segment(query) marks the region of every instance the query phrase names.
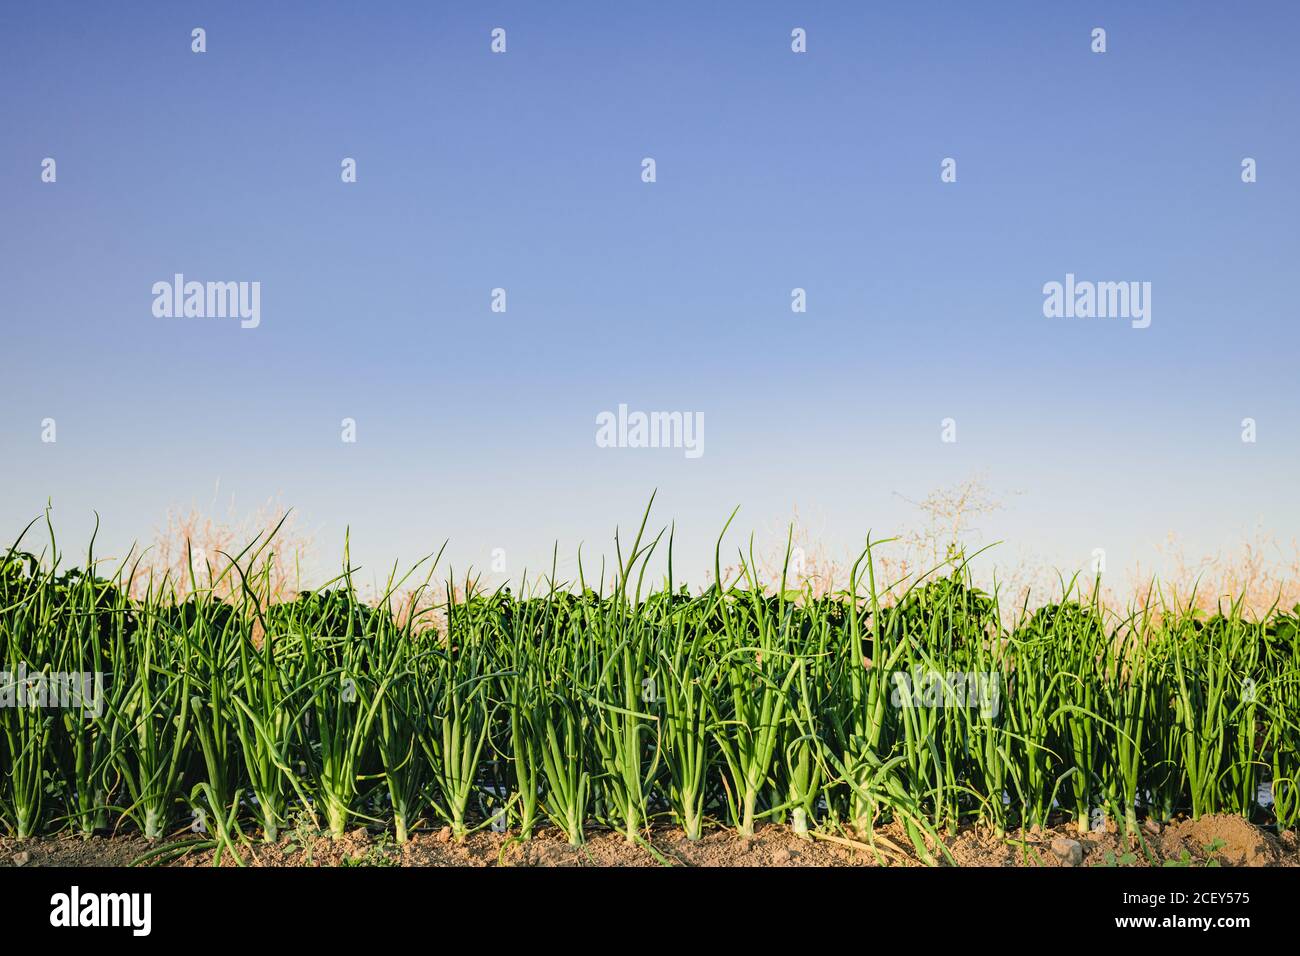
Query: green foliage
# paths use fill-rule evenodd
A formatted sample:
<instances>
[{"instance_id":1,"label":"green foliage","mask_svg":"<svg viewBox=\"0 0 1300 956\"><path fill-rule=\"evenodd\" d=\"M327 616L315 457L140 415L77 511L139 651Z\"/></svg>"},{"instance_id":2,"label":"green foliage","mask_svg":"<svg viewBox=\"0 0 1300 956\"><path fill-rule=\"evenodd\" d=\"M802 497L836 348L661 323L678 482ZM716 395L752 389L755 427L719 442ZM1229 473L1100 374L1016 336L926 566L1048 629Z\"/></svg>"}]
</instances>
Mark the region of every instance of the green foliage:
<instances>
[{"instance_id":1,"label":"green foliage","mask_svg":"<svg viewBox=\"0 0 1300 956\"><path fill-rule=\"evenodd\" d=\"M86 835L128 822L153 839L186 827L201 812L208 841L238 857L247 825L270 841L289 828L301 840L307 821L335 837L358 825L390 827L399 843L418 825L448 826L456 838L502 820L526 839L548 819L576 845L593 825L614 828L636 842L653 822L674 822L693 840L718 824L748 835L761 820L789 821L798 832L849 825L867 840L879 822L898 820L925 859L943 855L937 832L976 820L997 829L1043 823L1060 806L1086 830L1097 812L1131 829L1141 815L1229 812L1292 827L1300 821L1300 609L1251 622L1233 605L1206 619L1178 609L1139 608L1117 621L1067 587L1061 600L1004 629L997 597L973 588L964 565L941 578L917 581L889 607L881 603L870 539L843 594L817 597L783 582L769 594L743 554L737 579L723 582L718 541L715 584L697 596L672 584L672 534L647 535L645 519L628 549L620 543L611 587L555 582L525 596L445 586L433 600L434 555L422 581L393 576L374 605L358 598L349 569L320 589L271 605L262 539L227 557L178 603L171 581L150 581L140 601L132 566L101 579L91 546L84 569L63 571L53 540L44 560L14 545L0 557L0 669L8 674L103 673L100 707L0 706L0 828L20 838L69 828ZM648 567L657 553L668 558L667 581L648 587ZM398 595L422 612L398 618L389 610ZM1260 784L1271 783L1272 803L1259 804Z\"/></svg>"}]
</instances>

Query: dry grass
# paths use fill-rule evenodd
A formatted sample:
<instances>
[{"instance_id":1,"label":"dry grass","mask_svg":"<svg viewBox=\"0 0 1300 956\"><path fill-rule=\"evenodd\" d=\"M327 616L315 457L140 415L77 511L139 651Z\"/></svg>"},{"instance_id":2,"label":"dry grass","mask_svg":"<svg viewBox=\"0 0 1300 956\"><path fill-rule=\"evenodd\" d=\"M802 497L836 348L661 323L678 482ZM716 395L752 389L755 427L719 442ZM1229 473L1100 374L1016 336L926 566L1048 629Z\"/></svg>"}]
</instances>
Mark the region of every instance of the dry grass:
<instances>
[{"instance_id":1,"label":"dry grass","mask_svg":"<svg viewBox=\"0 0 1300 956\"><path fill-rule=\"evenodd\" d=\"M1193 559L1173 534L1161 550L1159 566L1107 575L1098 600L1113 614L1125 617L1131 607L1150 607L1158 614L1164 609L1192 606L1207 614L1236 599L1245 615L1263 617L1275 608L1288 610L1300 603L1300 546L1259 532L1229 552ZM135 596L165 580L181 600L198 588L231 598L239 579L221 575L230 560L256 538L260 544L283 521L270 546L260 553L253 569L259 574L258 600L271 603L291 599L310 582L302 581L299 569L311 550L311 540L296 529L292 515L273 501L249 516L217 519L192 508L187 511L172 510L141 561L131 588ZM885 597L895 600L919 579L952 572L980 547L979 521L1003 506L978 475L950 488L936 489L914 504L923 519L875 553L877 586ZM1070 577L1028 560L1002 560L996 555L973 566L974 582L986 591L998 590L1006 620L1060 599ZM786 586L816 598L844 591L848 585L850 560L833 556L802 521L797 509L790 524L791 554ZM445 630L446 582L433 577L387 594L373 593L370 604L387 603L398 622ZM779 542L756 557L759 582L774 591L780 585L786 550L784 531ZM1083 574L1075 584L1075 595L1091 599L1096 582ZM469 576L454 587L454 598L461 601L479 588ZM738 567L727 567L723 573L728 583L737 579Z\"/></svg>"},{"instance_id":2,"label":"dry grass","mask_svg":"<svg viewBox=\"0 0 1300 956\"><path fill-rule=\"evenodd\" d=\"M1133 608L1148 608L1156 618L1173 609L1191 607L1209 615L1237 600L1244 615L1261 619L1275 609L1289 610L1300 603L1300 547L1294 539L1287 544L1260 531L1231 550L1210 557L1192 558L1176 537L1170 534L1156 567L1105 575L1102 582L1086 573L1071 581L1072 576L1024 559L1006 560L996 553L972 565L973 582L988 593L998 592L1005 622L1059 599L1072 584L1072 598L1091 602L1094 595L1105 610L1120 620L1129 617ZM919 501L911 501L923 515L918 525L895 534L893 541L874 552L877 588L889 600L898 600L916 581L953 572L983 547L978 522L1003 507L981 476L975 476L950 488L936 489ZM806 588L813 598L848 588L848 561L832 556L812 538L796 511L791 526L795 557L787 574L787 588ZM783 541L758 559L762 583L773 591L779 587L786 546ZM723 577L734 581L737 568L726 568Z\"/></svg>"},{"instance_id":3,"label":"dry grass","mask_svg":"<svg viewBox=\"0 0 1300 956\"><path fill-rule=\"evenodd\" d=\"M1289 610L1300 604L1300 546L1294 538L1288 544L1257 529L1253 537L1241 542L1233 550L1210 557L1191 559L1176 536L1170 535L1161 551L1167 569L1159 576L1136 569L1130 577L1130 587L1136 602L1155 604L1163 602L1175 606L1190 606L1208 614L1235 601L1241 601L1244 612L1249 616L1264 617L1274 608Z\"/></svg>"},{"instance_id":4,"label":"dry grass","mask_svg":"<svg viewBox=\"0 0 1300 956\"><path fill-rule=\"evenodd\" d=\"M271 501L252 514L241 518L233 516L233 507L225 518L213 518L192 507L187 511L169 510L164 526L157 531L152 545L144 550L130 583L131 596L138 598L151 587L174 591L177 600L183 600L198 590L211 591L223 600L234 597L240 589L240 576L224 574L233 559L255 541L251 554L258 553L250 569L245 560L240 562L263 603L292 600L303 587L301 564L311 547L311 541L296 528L293 515L277 503ZM270 545L258 550L269 538Z\"/></svg>"}]
</instances>

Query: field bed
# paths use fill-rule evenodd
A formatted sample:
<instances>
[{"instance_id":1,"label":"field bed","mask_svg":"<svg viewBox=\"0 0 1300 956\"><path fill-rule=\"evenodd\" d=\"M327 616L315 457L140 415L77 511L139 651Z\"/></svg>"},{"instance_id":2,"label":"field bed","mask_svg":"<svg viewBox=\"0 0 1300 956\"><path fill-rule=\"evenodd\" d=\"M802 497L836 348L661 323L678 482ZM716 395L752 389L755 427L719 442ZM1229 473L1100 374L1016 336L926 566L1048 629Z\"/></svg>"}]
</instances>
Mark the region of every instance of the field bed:
<instances>
[{"instance_id":1,"label":"field bed","mask_svg":"<svg viewBox=\"0 0 1300 956\"><path fill-rule=\"evenodd\" d=\"M240 854L245 865L259 867L350 866L454 867L653 866L724 867L790 867L923 866L901 827L890 824L876 831L874 851L846 836L832 840L796 836L787 826L762 826L747 841L723 830L690 841L678 827L653 828L644 839L647 845L629 844L620 833L594 832L583 846L573 847L561 831L544 827L526 842L511 834L476 833L460 841L451 839L450 829L414 832L406 844L396 844L388 835L359 828L336 840L323 835L295 840L286 836L274 845L252 844ZM1081 837L1071 824L1004 837L971 826L943 840L958 866L1102 867L1107 866L1300 866L1300 842L1294 832L1275 834L1230 814L1144 827L1140 841L1127 839L1113 826ZM0 837L0 866L126 866L160 845L139 837L85 838L70 835L21 841ZM209 866L215 864L213 850L200 850L166 862L166 866ZM1081 855L1074 864L1061 841L1079 842ZM238 866L227 853L219 865Z\"/></svg>"},{"instance_id":2,"label":"field bed","mask_svg":"<svg viewBox=\"0 0 1300 956\"><path fill-rule=\"evenodd\" d=\"M992 833L997 857L1007 833L1063 825L1081 842L1116 826L1129 838L1232 814L1240 823L1287 831L1300 824L1300 615L1278 609L1257 620L1230 603L1208 616L1178 605L1136 607L1118 615L1082 598L1071 581L1056 604L1012 614L974 586L959 558L903 587L877 582L870 543L839 594L815 596L810 586L761 585L744 556L730 581L715 553L716 585L699 593L646 583L650 558L662 546L672 581L671 536L647 538L644 524L630 545L620 541L615 572L548 586L524 598L451 578L435 589L432 565L393 577L377 601L360 600L348 570L322 588L279 603L269 599L269 538L189 569L188 580L148 579L132 564L101 577L92 552L85 573L13 547L0 563L0 684L0 831L14 838L135 831L153 842L192 825L194 849L248 852L250 832L272 848L287 832L323 832L340 845L362 825L405 846L421 823L446 828L456 853L498 838L479 831L507 830L544 847L556 829L580 857L618 837L633 857L666 825L733 860L767 823L791 827L791 855L827 854L847 830L901 862L960 863L945 833ZM57 681L69 674L95 677L93 695L55 701Z\"/></svg>"}]
</instances>

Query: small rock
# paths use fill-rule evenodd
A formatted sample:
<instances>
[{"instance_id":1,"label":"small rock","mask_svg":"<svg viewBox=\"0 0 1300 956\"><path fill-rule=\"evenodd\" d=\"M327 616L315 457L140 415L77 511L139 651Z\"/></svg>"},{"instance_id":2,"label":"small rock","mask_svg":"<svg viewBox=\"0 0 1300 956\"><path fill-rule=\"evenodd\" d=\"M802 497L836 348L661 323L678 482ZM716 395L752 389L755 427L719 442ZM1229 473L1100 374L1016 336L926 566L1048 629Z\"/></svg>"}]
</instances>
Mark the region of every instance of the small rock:
<instances>
[{"instance_id":1,"label":"small rock","mask_svg":"<svg viewBox=\"0 0 1300 956\"><path fill-rule=\"evenodd\" d=\"M449 842L451 838L451 828L448 826L444 826L436 833L436 841L444 843Z\"/></svg>"},{"instance_id":2,"label":"small rock","mask_svg":"<svg viewBox=\"0 0 1300 956\"><path fill-rule=\"evenodd\" d=\"M1083 855L1082 845L1076 840L1058 837L1051 842L1051 850L1054 855L1070 866L1078 866L1082 863Z\"/></svg>"},{"instance_id":3,"label":"small rock","mask_svg":"<svg viewBox=\"0 0 1300 956\"><path fill-rule=\"evenodd\" d=\"M27 851L20 851L13 856L13 862L15 866L25 866L31 859L31 854Z\"/></svg>"},{"instance_id":4,"label":"small rock","mask_svg":"<svg viewBox=\"0 0 1300 956\"><path fill-rule=\"evenodd\" d=\"M358 842L366 842L368 839L368 830L364 827L360 827L347 834L348 839Z\"/></svg>"},{"instance_id":5,"label":"small rock","mask_svg":"<svg viewBox=\"0 0 1300 956\"><path fill-rule=\"evenodd\" d=\"M784 865L789 863L793 857L792 853L787 849L782 848L774 852L772 858L772 863L776 865Z\"/></svg>"},{"instance_id":6,"label":"small rock","mask_svg":"<svg viewBox=\"0 0 1300 956\"><path fill-rule=\"evenodd\" d=\"M1149 818L1143 822L1143 829L1152 834L1159 834L1161 831L1161 826L1156 820Z\"/></svg>"}]
</instances>

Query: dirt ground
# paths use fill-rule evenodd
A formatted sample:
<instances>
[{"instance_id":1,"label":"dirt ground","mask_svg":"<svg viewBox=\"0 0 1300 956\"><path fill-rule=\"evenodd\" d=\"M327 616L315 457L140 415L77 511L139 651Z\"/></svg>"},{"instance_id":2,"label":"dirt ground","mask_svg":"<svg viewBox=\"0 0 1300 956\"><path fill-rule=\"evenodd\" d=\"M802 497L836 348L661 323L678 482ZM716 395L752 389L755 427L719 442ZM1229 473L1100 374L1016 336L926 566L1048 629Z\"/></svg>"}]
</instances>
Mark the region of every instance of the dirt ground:
<instances>
[{"instance_id":1,"label":"dirt ground","mask_svg":"<svg viewBox=\"0 0 1300 956\"><path fill-rule=\"evenodd\" d=\"M690 842L678 828L654 828L642 844L629 844L620 833L593 832L584 846L571 847L558 830L543 829L527 842L507 834L481 832L455 842L447 829L415 833L406 845L397 845L390 836L357 829L336 841L299 832L272 846L254 842L238 850L246 865L268 867L325 866L498 866L533 867L574 866L813 867L923 865L902 828L892 824L876 829L873 846L849 834L825 834L803 839L782 825L763 826L750 840L741 840L731 831L717 830ZM1140 841L1118 835L1112 822L1104 830L1082 835L1071 825L1002 836L974 827L943 838L952 862L961 866L1300 866L1300 841L1294 832L1274 834L1233 815L1214 815L1195 821L1184 819L1162 826L1150 821L1142 826ZM66 835L25 841L0 838L0 866L126 866L168 844L131 836L84 838ZM211 866L215 857L211 849L196 848L160 862L175 866ZM172 841L176 845L194 837L188 832ZM237 865L226 853L220 865Z\"/></svg>"}]
</instances>

